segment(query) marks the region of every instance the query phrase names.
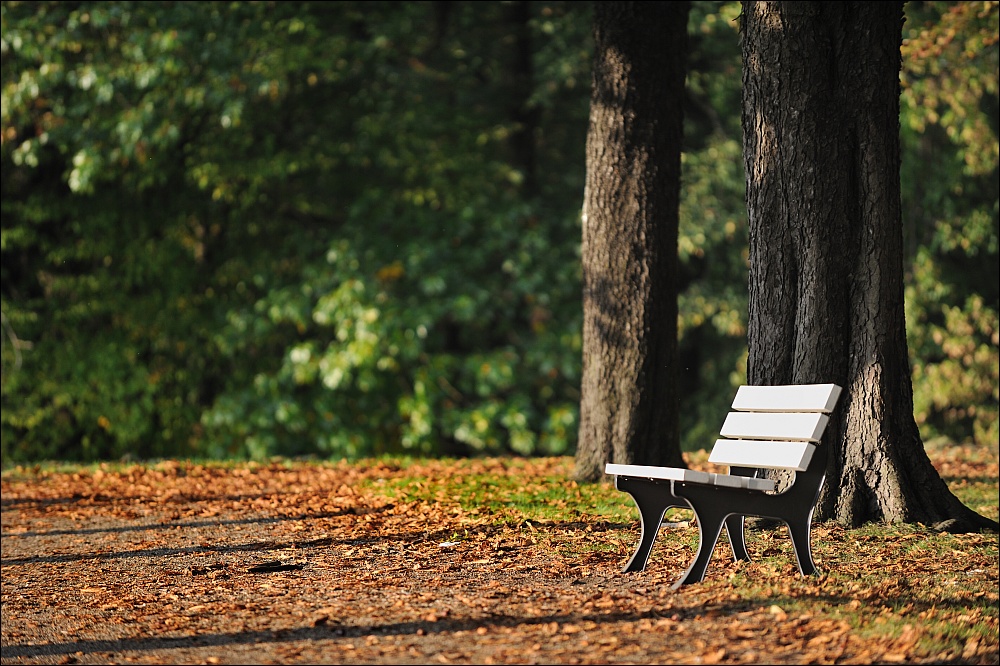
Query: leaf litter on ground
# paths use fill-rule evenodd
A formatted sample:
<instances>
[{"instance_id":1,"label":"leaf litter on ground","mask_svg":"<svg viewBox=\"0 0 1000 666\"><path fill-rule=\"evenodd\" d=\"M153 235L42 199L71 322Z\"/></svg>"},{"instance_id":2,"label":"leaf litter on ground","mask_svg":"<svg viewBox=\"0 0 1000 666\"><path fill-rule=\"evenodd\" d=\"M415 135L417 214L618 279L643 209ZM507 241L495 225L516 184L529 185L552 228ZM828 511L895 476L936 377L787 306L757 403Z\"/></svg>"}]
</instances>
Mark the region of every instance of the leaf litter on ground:
<instances>
[{"instance_id":1,"label":"leaf litter on ground","mask_svg":"<svg viewBox=\"0 0 1000 666\"><path fill-rule=\"evenodd\" d=\"M800 578L785 531L763 528L749 534L753 563L735 562L720 542L704 583L674 591L669 588L693 557L698 531L684 511L671 513L644 572L621 574L639 536L635 505L609 482L581 485L570 481L571 458L445 460L385 459L335 463L295 462L200 464L176 460L144 465L7 469L2 478L2 663L10 663L937 663L998 663L998 536L991 533L948 535L917 525L870 525L853 531L829 522L814 526L813 545L821 576ZM942 475L966 504L997 518L998 466L996 452L951 446L931 453ZM704 464L703 455L688 456L692 468Z\"/></svg>"}]
</instances>

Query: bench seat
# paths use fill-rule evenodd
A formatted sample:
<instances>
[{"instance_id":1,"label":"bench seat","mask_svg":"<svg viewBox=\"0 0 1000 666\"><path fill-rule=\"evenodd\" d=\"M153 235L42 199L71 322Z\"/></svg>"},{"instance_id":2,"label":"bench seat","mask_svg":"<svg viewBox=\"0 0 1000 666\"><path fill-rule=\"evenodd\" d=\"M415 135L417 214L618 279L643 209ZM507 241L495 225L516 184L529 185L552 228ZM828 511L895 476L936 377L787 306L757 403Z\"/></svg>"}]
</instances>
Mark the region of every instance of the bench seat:
<instances>
[{"instance_id":1,"label":"bench seat","mask_svg":"<svg viewBox=\"0 0 1000 666\"><path fill-rule=\"evenodd\" d=\"M734 475L703 472L680 468L619 464L607 464L605 471L608 474L655 479L670 480L755 490L760 491L773 491L776 486L774 480Z\"/></svg>"}]
</instances>

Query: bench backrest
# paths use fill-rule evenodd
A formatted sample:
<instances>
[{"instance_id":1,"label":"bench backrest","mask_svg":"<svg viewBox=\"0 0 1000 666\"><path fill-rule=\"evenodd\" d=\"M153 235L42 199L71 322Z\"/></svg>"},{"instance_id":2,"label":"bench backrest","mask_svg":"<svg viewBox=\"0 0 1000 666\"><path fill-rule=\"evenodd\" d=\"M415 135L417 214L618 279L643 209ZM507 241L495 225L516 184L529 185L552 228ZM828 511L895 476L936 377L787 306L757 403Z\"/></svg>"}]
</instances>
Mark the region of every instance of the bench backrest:
<instances>
[{"instance_id":1,"label":"bench backrest","mask_svg":"<svg viewBox=\"0 0 1000 666\"><path fill-rule=\"evenodd\" d=\"M834 384L811 384L807 385L762 386L741 386L720 432L723 438L717 440L709 457L710 463L745 468L769 468L802 472L806 471L829 420L828 414L834 409L842 389Z\"/></svg>"}]
</instances>

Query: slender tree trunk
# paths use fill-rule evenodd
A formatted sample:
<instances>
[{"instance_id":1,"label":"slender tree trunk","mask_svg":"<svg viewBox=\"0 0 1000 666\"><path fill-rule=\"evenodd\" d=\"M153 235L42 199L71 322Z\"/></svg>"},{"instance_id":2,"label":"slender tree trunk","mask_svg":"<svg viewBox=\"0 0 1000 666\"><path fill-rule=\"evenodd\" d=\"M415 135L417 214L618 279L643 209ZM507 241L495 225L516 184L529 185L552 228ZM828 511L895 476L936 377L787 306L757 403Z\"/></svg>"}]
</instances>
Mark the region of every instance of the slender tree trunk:
<instances>
[{"instance_id":1,"label":"slender tree trunk","mask_svg":"<svg viewBox=\"0 0 1000 666\"><path fill-rule=\"evenodd\" d=\"M599 2L595 3L595 47L590 120L587 142L587 175L582 224L583 305L584 310L581 415L575 476L588 481L602 477L605 462L683 465L679 443L677 376L677 242L683 102L689 3Z\"/></svg>"},{"instance_id":2,"label":"slender tree trunk","mask_svg":"<svg viewBox=\"0 0 1000 666\"><path fill-rule=\"evenodd\" d=\"M744 2L742 19L744 72L743 117L750 240L749 384L835 382L846 388L824 444L831 447L827 480L814 516L856 526L868 521L919 522L957 531L997 525L964 506L949 490L927 457L913 416L913 399L904 323L902 222L900 209L899 84L902 2Z\"/></svg>"},{"instance_id":3,"label":"slender tree trunk","mask_svg":"<svg viewBox=\"0 0 1000 666\"><path fill-rule=\"evenodd\" d=\"M511 62L506 74L510 95L508 99L508 115L513 123L513 128L509 139L515 165L522 171L524 177L523 192L529 198L537 194L538 188L536 168L537 155L535 131L538 125L538 109L529 103L534 89L534 74L530 28L531 9L530 3L524 0L518 0L509 4L507 13L512 41Z\"/></svg>"}]
</instances>

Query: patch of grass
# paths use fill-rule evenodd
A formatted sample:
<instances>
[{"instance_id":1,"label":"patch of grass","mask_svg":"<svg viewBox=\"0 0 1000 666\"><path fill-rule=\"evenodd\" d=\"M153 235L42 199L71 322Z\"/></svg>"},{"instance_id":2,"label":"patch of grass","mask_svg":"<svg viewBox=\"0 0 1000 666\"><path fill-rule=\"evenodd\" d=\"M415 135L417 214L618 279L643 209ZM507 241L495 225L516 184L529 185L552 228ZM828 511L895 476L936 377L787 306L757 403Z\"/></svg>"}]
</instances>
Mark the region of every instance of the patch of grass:
<instances>
[{"instance_id":1,"label":"patch of grass","mask_svg":"<svg viewBox=\"0 0 1000 666\"><path fill-rule=\"evenodd\" d=\"M997 479L981 478L972 479L957 479L949 482L949 488L964 504L983 516L996 520L1000 520L1000 506L997 499L998 493Z\"/></svg>"},{"instance_id":2,"label":"patch of grass","mask_svg":"<svg viewBox=\"0 0 1000 666\"><path fill-rule=\"evenodd\" d=\"M411 476L399 475L389 479L367 480L367 486L396 501L452 502L471 515L483 517L493 516L498 524L527 521L544 522L571 522L585 515L603 517L611 521L622 522L635 520L637 513L630 500L608 484L578 484L569 480L565 463L551 473L541 475L518 474L516 464L508 468L506 474L497 474L495 470L470 469L438 479L426 477L426 468L421 468L418 475ZM456 462L456 468L460 470L470 465Z\"/></svg>"}]
</instances>

